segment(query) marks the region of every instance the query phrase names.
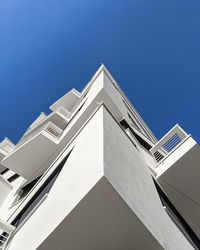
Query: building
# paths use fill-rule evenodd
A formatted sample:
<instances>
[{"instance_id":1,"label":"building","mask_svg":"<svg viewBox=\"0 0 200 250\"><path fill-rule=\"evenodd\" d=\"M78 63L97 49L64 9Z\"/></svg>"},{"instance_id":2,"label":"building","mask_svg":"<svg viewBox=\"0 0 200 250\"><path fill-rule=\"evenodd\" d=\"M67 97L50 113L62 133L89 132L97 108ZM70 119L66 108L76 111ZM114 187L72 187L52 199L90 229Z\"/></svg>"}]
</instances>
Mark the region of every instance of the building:
<instances>
[{"instance_id":1,"label":"building","mask_svg":"<svg viewBox=\"0 0 200 250\"><path fill-rule=\"evenodd\" d=\"M0 143L0 244L2 249L13 250L31 250L35 249L44 250L101 250L166 249L179 250L200 249L200 195L199 168L200 150L195 140L177 125L173 128L159 142L155 137L103 64L80 93L74 88L53 104L50 108L52 112L48 115L41 113L37 119L33 122L16 145L6 138Z\"/></svg>"}]
</instances>

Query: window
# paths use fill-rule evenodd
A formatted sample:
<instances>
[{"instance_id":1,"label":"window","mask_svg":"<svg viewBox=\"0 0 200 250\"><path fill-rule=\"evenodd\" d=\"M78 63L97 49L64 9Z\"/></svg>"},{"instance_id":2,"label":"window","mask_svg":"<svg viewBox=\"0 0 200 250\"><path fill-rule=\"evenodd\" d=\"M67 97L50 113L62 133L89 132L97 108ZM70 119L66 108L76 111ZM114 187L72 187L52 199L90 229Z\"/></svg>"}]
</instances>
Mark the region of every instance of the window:
<instances>
[{"instance_id":1,"label":"window","mask_svg":"<svg viewBox=\"0 0 200 250\"><path fill-rule=\"evenodd\" d=\"M133 124L133 126L134 126L139 130L140 130L138 126L134 120L133 119L127 111L127 113L129 118Z\"/></svg>"},{"instance_id":2,"label":"window","mask_svg":"<svg viewBox=\"0 0 200 250\"><path fill-rule=\"evenodd\" d=\"M81 105L77 111L77 113L75 115L79 112L80 112L80 111L84 105L87 100L86 99L82 105Z\"/></svg>"},{"instance_id":3,"label":"window","mask_svg":"<svg viewBox=\"0 0 200 250\"><path fill-rule=\"evenodd\" d=\"M87 90L84 95L83 98L85 98L89 91L90 90Z\"/></svg>"},{"instance_id":4,"label":"window","mask_svg":"<svg viewBox=\"0 0 200 250\"><path fill-rule=\"evenodd\" d=\"M35 194L32 198L27 204L24 208L12 222L13 223L10 223L16 227L18 227L32 210L39 202L44 196L45 194L49 193L52 187L66 162L68 158L72 151L72 149L68 154L62 161L54 171L45 182L41 187Z\"/></svg>"},{"instance_id":5,"label":"window","mask_svg":"<svg viewBox=\"0 0 200 250\"><path fill-rule=\"evenodd\" d=\"M151 148L151 146L143 139L138 135L133 130L126 121L124 118L122 121L120 121L121 126L125 129L129 128L132 133L138 141L145 149L150 150Z\"/></svg>"},{"instance_id":6,"label":"window","mask_svg":"<svg viewBox=\"0 0 200 250\"><path fill-rule=\"evenodd\" d=\"M20 176L17 174L12 175L10 178L6 179L9 181L7 182L12 182Z\"/></svg>"},{"instance_id":7,"label":"window","mask_svg":"<svg viewBox=\"0 0 200 250\"><path fill-rule=\"evenodd\" d=\"M5 174L9 169L7 168L1 172L1 175Z\"/></svg>"},{"instance_id":8,"label":"window","mask_svg":"<svg viewBox=\"0 0 200 250\"><path fill-rule=\"evenodd\" d=\"M130 113L128 115L130 119L132 119L132 120L135 124L138 129L140 130L140 129L137 125L130 116L130 115L131 114L135 119L136 120L138 121L140 125L143 129L143 134L144 132L146 136L151 140L151 137L149 135L148 129L146 129L143 123L142 121L141 123L141 120L135 112L124 99L123 102Z\"/></svg>"},{"instance_id":9,"label":"window","mask_svg":"<svg viewBox=\"0 0 200 250\"><path fill-rule=\"evenodd\" d=\"M35 185L41 177L40 175L39 177L35 179L31 182L29 183L25 186L19 191L19 200L25 197Z\"/></svg>"}]
</instances>

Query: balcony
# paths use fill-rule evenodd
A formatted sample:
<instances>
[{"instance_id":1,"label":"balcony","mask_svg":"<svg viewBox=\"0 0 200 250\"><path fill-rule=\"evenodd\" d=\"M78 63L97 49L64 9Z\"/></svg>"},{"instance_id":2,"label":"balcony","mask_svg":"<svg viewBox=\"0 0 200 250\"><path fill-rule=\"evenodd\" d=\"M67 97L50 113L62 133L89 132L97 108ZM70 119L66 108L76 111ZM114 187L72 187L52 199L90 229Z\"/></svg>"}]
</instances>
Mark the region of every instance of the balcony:
<instances>
[{"instance_id":1,"label":"balcony","mask_svg":"<svg viewBox=\"0 0 200 250\"><path fill-rule=\"evenodd\" d=\"M0 249L3 249L6 245L6 244L9 239L11 234L15 228L15 227L4 221L0 219Z\"/></svg>"},{"instance_id":2,"label":"balcony","mask_svg":"<svg viewBox=\"0 0 200 250\"><path fill-rule=\"evenodd\" d=\"M71 113L63 107L61 105L56 111L49 114L48 116L42 117L43 119L39 119L42 116L40 115L35 121L29 128L21 139L16 146L18 147L24 143L32 137L39 131L44 128L45 124L47 124L50 122L55 125L59 128L63 130L67 125L70 119ZM38 118L39 120L39 122L38 123Z\"/></svg>"},{"instance_id":3,"label":"balcony","mask_svg":"<svg viewBox=\"0 0 200 250\"><path fill-rule=\"evenodd\" d=\"M59 142L59 139L63 131L62 129L61 129L51 122L49 122L29 135L31 136L25 138L21 144L17 145L16 149L4 158L1 162L2 165L12 170L26 179L29 180L38 176L44 172L48 167L46 163L47 159L53 154L56 149Z\"/></svg>"},{"instance_id":4,"label":"balcony","mask_svg":"<svg viewBox=\"0 0 200 250\"><path fill-rule=\"evenodd\" d=\"M13 151L15 149L15 145L7 138L5 138L0 144L0 160L1 160L7 155Z\"/></svg>"},{"instance_id":5,"label":"balcony","mask_svg":"<svg viewBox=\"0 0 200 250\"><path fill-rule=\"evenodd\" d=\"M70 112L72 112L72 111L76 105L81 95L77 90L73 88L73 89L66 94L57 101L52 105L50 107L51 110L54 111L58 110L59 107L62 106Z\"/></svg>"},{"instance_id":6,"label":"balcony","mask_svg":"<svg viewBox=\"0 0 200 250\"><path fill-rule=\"evenodd\" d=\"M0 161L4 159L2 158L4 158L15 149L15 145L7 138L5 138L0 144ZM6 166L4 166L0 164L0 173L7 168L4 167Z\"/></svg>"},{"instance_id":7,"label":"balcony","mask_svg":"<svg viewBox=\"0 0 200 250\"><path fill-rule=\"evenodd\" d=\"M168 196L179 212L195 233L200 239L200 197L199 193L200 187L200 148L191 135L189 135L178 125L177 125L169 131L165 136L152 147L151 152L155 160L156 164L156 170L157 174L156 177L159 182Z\"/></svg>"},{"instance_id":8,"label":"balcony","mask_svg":"<svg viewBox=\"0 0 200 250\"><path fill-rule=\"evenodd\" d=\"M60 115L62 117L68 121L70 120L71 112L70 112L66 109L64 107L60 106L56 111L56 113Z\"/></svg>"},{"instance_id":9,"label":"balcony","mask_svg":"<svg viewBox=\"0 0 200 250\"><path fill-rule=\"evenodd\" d=\"M177 124L159 141L150 149L150 151L152 154L157 164L157 166L163 161L164 161L166 157L167 157L190 136Z\"/></svg>"},{"instance_id":10,"label":"balcony","mask_svg":"<svg viewBox=\"0 0 200 250\"><path fill-rule=\"evenodd\" d=\"M25 133L25 134L28 133L28 132L36 127L37 127L38 123L39 124L46 119L47 116L46 115L44 112L41 112L41 113L29 127Z\"/></svg>"}]
</instances>

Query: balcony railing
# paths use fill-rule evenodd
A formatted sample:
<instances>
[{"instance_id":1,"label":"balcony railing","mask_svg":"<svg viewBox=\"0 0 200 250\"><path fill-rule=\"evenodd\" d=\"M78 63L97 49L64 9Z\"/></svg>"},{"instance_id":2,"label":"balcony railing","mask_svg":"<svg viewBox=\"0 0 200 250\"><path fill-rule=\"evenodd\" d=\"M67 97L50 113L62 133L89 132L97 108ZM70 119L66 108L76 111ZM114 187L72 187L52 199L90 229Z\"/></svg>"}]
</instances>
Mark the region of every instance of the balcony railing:
<instances>
[{"instance_id":1,"label":"balcony railing","mask_svg":"<svg viewBox=\"0 0 200 250\"><path fill-rule=\"evenodd\" d=\"M150 151L152 154L156 162L159 163L162 161L180 145L184 140L190 136L177 124L160 140L150 149Z\"/></svg>"},{"instance_id":2,"label":"balcony railing","mask_svg":"<svg viewBox=\"0 0 200 250\"><path fill-rule=\"evenodd\" d=\"M15 227L0 219L0 249L4 249L9 238L11 234L15 228Z\"/></svg>"}]
</instances>

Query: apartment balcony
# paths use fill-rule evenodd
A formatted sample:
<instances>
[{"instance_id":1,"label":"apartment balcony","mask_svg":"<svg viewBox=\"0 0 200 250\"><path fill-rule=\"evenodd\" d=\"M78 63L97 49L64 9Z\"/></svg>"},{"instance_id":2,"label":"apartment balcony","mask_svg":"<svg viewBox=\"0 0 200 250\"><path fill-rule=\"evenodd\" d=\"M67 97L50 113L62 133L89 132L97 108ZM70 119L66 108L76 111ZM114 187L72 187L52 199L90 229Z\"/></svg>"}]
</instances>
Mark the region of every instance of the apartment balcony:
<instances>
[{"instance_id":1,"label":"apartment balcony","mask_svg":"<svg viewBox=\"0 0 200 250\"><path fill-rule=\"evenodd\" d=\"M169 131L165 136L152 147L151 152L156 162L156 170L157 174L156 177L174 205L189 225L197 235L200 239L200 196L199 192L200 188L200 148L191 135L188 135L185 131L181 129L179 125L177 125Z\"/></svg>"},{"instance_id":2,"label":"apartment balcony","mask_svg":"<svg viewBox=\"0 0 200 250\"><path fill-rule=\"evenodd\" d=\"M31 136L26 138L21 145L17 145L16 149L4 158L1 162L2 165L12 170L26 179L29 180L43 173L48 167L46 163L47 159L53 154L56 149L59 142L59 139L63 131L63 130L51 122L49 122L38 129L31 134Z\"/></svg>"},{"instance_id":3,"label":"apartment balcony","mask_svg":"<svg viewBox=\"0 0 200 250\"><path fill-rule=\"evenodd\" d=\"M34 128L38 126L38 124L42 123L42 121L46 120L47 115L43 112L40 113L40 114L35 120L29 127L25 133L26 134L31 130L35 129Z\"/></svg>"},{"instance_id":4,"label":"apartment balcony","mask_svg":"<svg viewBox=\"0 0 200 250\"><path fill-rule=\"evenodd\" d=\"M61 106L68 110L69 112L73 112L72 111L76 105L81 95L77 90L73 88L73 89L66 94L57 101L52 105L50 107L51 110L54 111L59 110L57 109Z\"/></svg>"},{"instance_id":5,"label":"apartment balcony","mask_svg":"<svg viewBox=\"0 0 200 250\"><path fill-rule=\"evenodd\" d=\"M56 112L59 116L68 121L70 120L71 112L70 112L65 108L62 106L61 106L56 110L55 114Z\"/></svg>"},{"instance_id":6,"label":"apartment balcony","mask_svg":"<svg viewBox=\"0 0 200 250\"><path fill-rule=\"evenodd\" d=\"M50 122L57 126L59 128L63 130L67 125L70 119L71 115L71 113L63 107L61 105L56 111L51 113L47 116L43 117L44 118L39 121L41 122L36 122L38 119L31 125L27 131L21 139L17 144L16 147L18 147L25 143L27 141L31 139L31 137L32 137L47 124ZM41 114L39 117L40 118Z\"/></svg>"},{"instance_id":7,"label":"apartment balcony","mask_svg":"<svg viewBox=\"0 0 200 250\"><path fill-rule=\"evenodd\" d=\"M7 241L8 241L11 234L15 228L15 227L4 221L0 219L0 249L4 249L6 245Z\"/></svg>"},{"instance_id":8,"label":"apartment balcony","mask_svg":"<svg viewBox=\"0 0 200 250\"><path fill-rule=\"evenodd\" d=\"M10 153L15 149L15 145L7 138L5 138L0 144L0 161L6 156Z\"/></svg>"},{"instance_id":9,"label":"apartment balcony","mask_svg":"<svg viewBox=\"0 0 200 250\"><path fill-rule=\"evenodd\" d=\"M15 149L15 145L7 138L5 138L0 144L0 161L4 159L2 158L4 158ZM0 164L0 173L7 168L4 167L6 166L4 166Z\"/></svg>"}]
</instances>

